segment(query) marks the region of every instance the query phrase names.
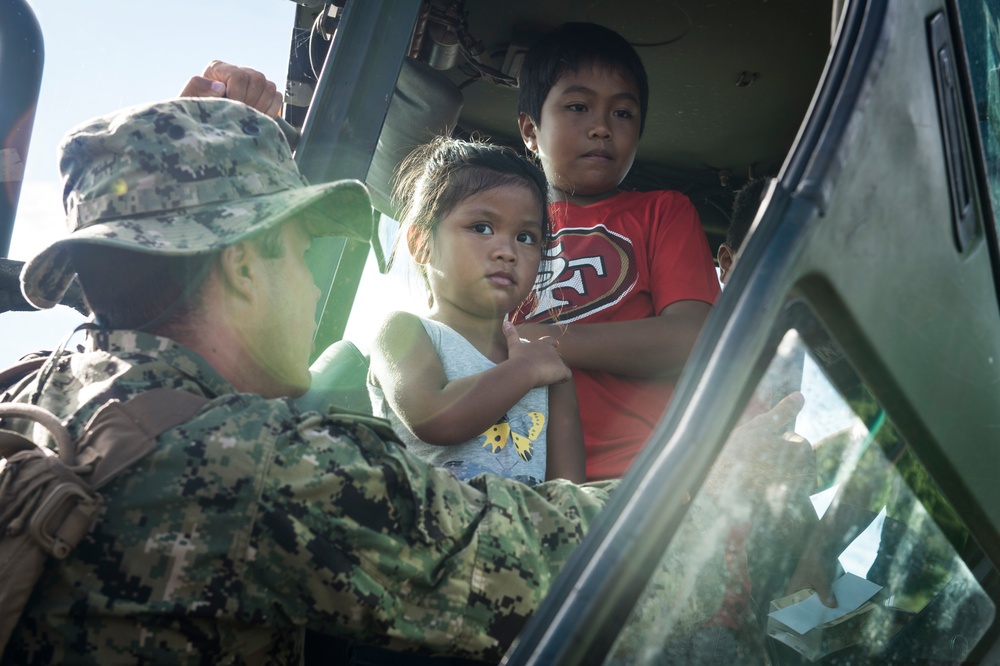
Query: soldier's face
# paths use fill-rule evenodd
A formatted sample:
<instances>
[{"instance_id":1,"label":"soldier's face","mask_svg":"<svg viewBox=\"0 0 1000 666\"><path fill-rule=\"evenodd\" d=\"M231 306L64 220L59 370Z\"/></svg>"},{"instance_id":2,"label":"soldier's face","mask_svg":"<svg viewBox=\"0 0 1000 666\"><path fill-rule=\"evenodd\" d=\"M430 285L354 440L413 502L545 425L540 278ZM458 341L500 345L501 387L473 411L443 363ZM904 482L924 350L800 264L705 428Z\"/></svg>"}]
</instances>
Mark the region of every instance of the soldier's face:
<instances>
[{"instance_id":1,"label":"soldier's face","mask_svg":"<svg viewBox=\"0 0 1000 666\"><path fill-rule=\"evenodd\" d=\"M260 366L271 378L274 385L272 393L276 396L299 396L307 390L310 384L309 361L313 347L316 305L320 295L306 262L305 255L311 244L311 239L306 233L302 224L291 222L286 224L283 231L284 253L280 258L264 259L266 287L262 292L261 324L258 328L256 352Z\"/></svg>"}]
</instances>

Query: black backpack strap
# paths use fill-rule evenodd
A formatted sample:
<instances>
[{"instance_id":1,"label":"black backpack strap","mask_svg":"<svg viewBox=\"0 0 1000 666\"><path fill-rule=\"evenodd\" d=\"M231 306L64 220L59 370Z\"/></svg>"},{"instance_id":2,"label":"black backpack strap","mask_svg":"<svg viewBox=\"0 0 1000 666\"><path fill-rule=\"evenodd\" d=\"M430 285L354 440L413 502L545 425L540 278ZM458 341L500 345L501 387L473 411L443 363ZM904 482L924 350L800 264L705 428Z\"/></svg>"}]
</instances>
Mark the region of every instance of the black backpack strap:
<instances>
[{"instance_id":1,"label":"black backpack strap","mask_svg":"<svg viewBox=\"0 0 1000 666\"><path fill-rule=\"evenodd\" d=\"M0 388L3 388L17 381L21 378L41 367L47 359L48 355L43 356L39 356L19 361L12 365L0 371Z\"/></svg>"},{"instance_id":2,"label":"black backpack strap","mask_svg":"<svg viewBox=\"0 0 1000 666\"><path fill-rule=\"evenodd\" d=\"M50 356L46 354L19 361L0 371L0 401L9 388L40 368Z\"/></svg>"},{"instance_id":3,"label":"black backpack strap","mask_svg":"<svg viewBox=\"0 0 1000 666\"><path fill-rule=\"evenodd\" d=\"M33 421L45 427L53 436L56 441L59 455L64 464L71 467L75 464L75 451L69 433L56 416L47 410L31 404L0 402L0 419L9 418L19 418ZM8 458L19 451L33 449L36 445L30 439L16 432L0 429L0 457Z\"/></svg>"},{"instance_id":4,"label":"black backpack strap","mask_svg":"<svg viewBox=\"0 0 1000 666\"><path fill-rule=\"evenodd\" d=\"M5 416L17 416L11 413L4 414L4 409L11 396L12 387L39 369L48 358L49 354L45 353L31 358L22 360L0 371L0 424ZM0 429L0 457L7 458L20 451L32 449L35 445L32 441L16 432ZM50 417L55 421L55 417L45 410L39 410ZM66 430L60 426L61 432ZM53 430L54 436L58 437Z\"/></svg>"}]
</instances>

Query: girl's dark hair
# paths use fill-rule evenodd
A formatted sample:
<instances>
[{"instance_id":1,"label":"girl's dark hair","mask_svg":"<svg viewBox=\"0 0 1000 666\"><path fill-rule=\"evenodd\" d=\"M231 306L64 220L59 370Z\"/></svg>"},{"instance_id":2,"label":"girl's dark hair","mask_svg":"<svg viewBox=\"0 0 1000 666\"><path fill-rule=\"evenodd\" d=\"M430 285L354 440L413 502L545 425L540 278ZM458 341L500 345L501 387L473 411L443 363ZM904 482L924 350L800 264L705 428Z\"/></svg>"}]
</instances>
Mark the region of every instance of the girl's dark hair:
<instances>
[{"instance_id":1,"label":"girl's dark hair","mask_svg":"<svg viewBox=\"0 0 1000 666\"><path fill-rule=\"evenodd\" d=\"M640 138L643 131L647 115L649 91L647 74L639 56L633 47L619 34L598 24L577 22L562 24L543 35L527 52L518 75L518 113L524 113L537 124L542 124L541 112L543 105L551 89L562 76L569 72L576 72L585 67L594 66L606 67L632 79L638 88L640 108Z\"/></svg>"},{"instance_id":2,"label":"girl's dark hair","mask_svg":"<svg viewBox=\"0 0 1000 666\"><path fill-rule=\"evenodd\" d=\"M551 230L547 207L548 186L543 172L535 165L509 148L476 140L468 141L439 136L433 141L414 150L399 168L393 193L393 200L401 227L390 261L390 266L401 244L406 242L406 230L413 227L429 237L441 219L448 215L460 202L477 193L510 185L526 187L536 196L542 213L541 246L543 258L550 239ZM420 265L419 271L427 286L426 268ZM432 294L428 303L433 304Z\"/></svg>"}]
</instances>

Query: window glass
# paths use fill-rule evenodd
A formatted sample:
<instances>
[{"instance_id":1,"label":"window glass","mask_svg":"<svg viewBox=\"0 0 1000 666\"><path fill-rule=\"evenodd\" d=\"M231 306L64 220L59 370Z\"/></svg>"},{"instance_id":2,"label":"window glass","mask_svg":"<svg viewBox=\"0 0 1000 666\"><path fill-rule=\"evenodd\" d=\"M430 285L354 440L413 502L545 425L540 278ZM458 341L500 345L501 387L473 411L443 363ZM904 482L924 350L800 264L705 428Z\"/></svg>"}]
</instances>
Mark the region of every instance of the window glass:
<instances>
[{"instance_id":1,"label":"window glass","mask_svg":"<svg viewBox=\"0 0 1000 666\"><path fill-rule=\"evenodd\" d=\"M1000 76L997 71L1000 64L1000 26L996 3L991 0L966 0L958 3L962 25L963 39L969 66L980 132L982 138L994 212L1000 211Z\"/></svg>"},{"instance_id":2,"label":"window glass","mask_svg":"<svg viewBox=\"0 0 1000 666\"><path fill-rule=\"evenodd\" d=\"M404 244L400 247L392 267L386 275L379 274L374 251L369 254L345 331L344 338L353 342L363 353L368 354L374 337L389 312L400 310L426 316L428 311L427 293ZM379 224L379 237L388 259L394 248L400 227L399 223L382 214Z\"/></svg>"},{"instance_id":3,"label":"window glass","mask_svg":"<svg viewBox=\"0 0 1000 666\"><path fill-rule=\"evenodd\" d=\"M847 362L837 345L823 334L811 316L799 314L803 324L785 334L746 411L698 493L608 657L608 664L817 663L833 664L959 662L967 658L994 619L994 607L979 582L990 567L925 470ZM839 602L836 609L824 606L813 590L820 589L829 582Z\"/></svg>"}]
</instances>

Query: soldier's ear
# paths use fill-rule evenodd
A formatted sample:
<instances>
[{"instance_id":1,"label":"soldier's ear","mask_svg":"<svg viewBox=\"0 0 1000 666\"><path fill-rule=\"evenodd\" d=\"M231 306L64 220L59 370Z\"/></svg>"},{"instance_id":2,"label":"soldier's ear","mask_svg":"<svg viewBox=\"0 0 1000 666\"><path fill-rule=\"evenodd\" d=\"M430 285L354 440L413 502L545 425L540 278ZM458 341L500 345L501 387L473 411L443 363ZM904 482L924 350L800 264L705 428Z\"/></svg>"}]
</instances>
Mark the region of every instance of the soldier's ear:
<instances>
[{"instance_id":1,"label":"soldier's ear","mask_svg":"<svg viewBox=\"0 0 1000 666\"><path fill-rule=\"evenodd\" d=\"M243 241L230 246L222 250L219 260L219 270L222 281L227 290L245 299L250 299L254 297L259 286L257 282L260 277L260 270L257 264L258 255L247 241Z\"/></svg>"}]
</instances>

